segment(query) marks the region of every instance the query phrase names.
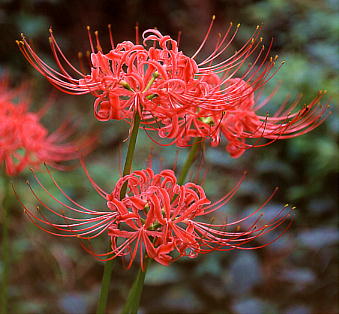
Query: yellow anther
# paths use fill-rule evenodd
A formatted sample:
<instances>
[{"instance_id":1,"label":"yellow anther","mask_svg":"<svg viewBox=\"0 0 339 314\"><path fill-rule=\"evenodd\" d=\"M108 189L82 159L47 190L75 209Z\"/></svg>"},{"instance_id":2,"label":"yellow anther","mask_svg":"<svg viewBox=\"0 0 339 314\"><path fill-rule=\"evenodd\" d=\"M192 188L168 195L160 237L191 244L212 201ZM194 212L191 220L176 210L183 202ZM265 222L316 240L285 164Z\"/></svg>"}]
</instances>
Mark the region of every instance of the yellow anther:
<instances>
[{"instance_id":1,"label":"yellow anther","mask_svg":"<svg viewBox=\"0 0 339 314\"><path fill-rule=\"evenodd\" d=\"M237 25L237 28L239 28L241 24L239 22Z\"/></svg>"},{"instance_id":2,"label":"yellow anther","mask_svg":"<svg viewBox=\"0 0 339 314\"><path fill-rule=\"evenodd\" d=\"M78 53L78 58L80 58L80 60L83 56L83 54L80 50Z\"/></svg>"},{"instance_id":3,"label":"yellow anther","mask_svg":"<svg viewBox=\"0 0 339 314\"><path fill-rule=\"evenodd\" d=\"M214 14L212 17L212 20L215 20L216 16Z\"/></svg>"},{"instance_id":4,"label":"yellow anther","mask_svg":"<svg viewBox=\"0 0 339 314\"><path fill-rule=\"evenodd\" d=\"M258 30L260 26L258 24L256 27L257 31Z\"/></svg>"},{"instance_id":5,"label":"yellow anther","mask_svg":"<svg viewBox=\"0 0 339 314\"><path fill-rule=\"evenodd\" d=\"M90 26L88 25L87 24L86 28L89 32L90 30Z\"/></svg>"}]
</instances>

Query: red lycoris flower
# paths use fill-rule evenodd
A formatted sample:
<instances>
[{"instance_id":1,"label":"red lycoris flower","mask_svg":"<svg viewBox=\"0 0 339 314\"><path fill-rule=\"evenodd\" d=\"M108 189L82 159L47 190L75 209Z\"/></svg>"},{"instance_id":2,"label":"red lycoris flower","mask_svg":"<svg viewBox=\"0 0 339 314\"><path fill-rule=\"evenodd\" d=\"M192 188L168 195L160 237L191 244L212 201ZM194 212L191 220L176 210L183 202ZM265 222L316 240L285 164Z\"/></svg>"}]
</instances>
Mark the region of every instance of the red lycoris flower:
<instances>
[{"instance_id":1,"label":"red lycoris flower","mask_svg":"<svg viewBox=\"0 0 339 314\"><path fill-rule=\"evenodd\" d=\"M237 93L237 88L230 89L228 82L239 70L253 53L257 51L257 56L253 65L246 70L242 77L251 82L254 88L264 85L275 63L264 64L268 57L268 52L264 55L258 28L241 49L218 64L213 64L227 49L231 44L238 31L238 26L234 29L231 23L224 36L220 38L213 52L202 62L198 63L194 60L205 44L213 24L214 18L200 47L192 57L188 57L182 52L178 50L178 43L169 36L163 36L158 30L152 29L146 30L143 34L143 45L139 44L138 31L136 37L136 43L125 41L115 46L110 31L111 49L106 55L102 51L97 32L95 32L96 40L94 44L90 30L89 35L91 50L91 73L84 73L75 68L63 54L50 29L50 42L54 57L59 68L59 72L54 69L41 60L24 37L18 44L22 52L29 62L53 84L63 91L72 94L79 94L92 93L96 98L94 105L94 113L99 120L120 119L132 119L134 112L138 110L143 119L145 124L154 123L181 113L191 113L198 115L222 112L231 108L243 97L243 93ZM255 63L259 67L254 69ZM264 60L259 61L262 55Z\"/></svg>"},{"instance_id":2,"label":"red lycoris flower","mask_svg":"<svg viewBox=\"0 0 339 314\"><path fill-rule=\"evenodd\" d=\"M270 57L271 43L266 50L262 43L259 26L242 47L232 54L227 53L239 29L239 24L235 28L231 23L224 34L219 35L213 49L205 59L200 62L196 61L204 47L210 47L209 39L214 21L214 17L200 46L192 56L188 57L178 49L178 42L168 36L163 36L158 30L150 29L143 32L143 45L139 44L137 27L136 44L126 41L114 46L110 30L111 50L104 55L96 32L95 44L89 31L91 51L90 73L84 73L72 66L59 47L50 30L50 42L54 57L59 68L59 72L43 62L33 50L25 38L18 42L20 49L29 62L53 84L65 92L73 94L91 93L95 96L94 111L98 120L123 119L131 122L137 110L141 118L143 127L147 130L156 130L161 138L169 138L171 142L164 145L176 144L181 147L191 145L192 138L210 139L212 146L218 145L222 134L228 141L226 148L232 157L238 157L248 148L267 145L277 139L294 137L308 132L324 121L326 108L319 105L322 92L308 105L296 112L292 112L299 102L293 102L291 106L282 105L273 116L262 115L257 111L266 104L273 95L269 96L265 101L258 103L256 91L264 86L275 74L281 66L276 67L277 57ZM268 143L259 142L261 138L268 139ZM247 66L249 57L253 62Z\"/></svg>"},{"instance_id":3,"label":"red lycoris flower","mask_svg":"<svg viewBox=\"0 0 339 314\"><path fill-rule=\"evenodd\" d=\"M50 197L63 207L62 211L57 211L49 207L40 200L36 193L32 190L37 199L50 213L60 217L61 223L52 222L46 215L38 216L23 205L28 216L37 226L51 234L64 237L74 237L86 240L95 238L103 234L111 239L111 251L100 254L83 245L85 249L98 259L105 261L121 256L127 258L129 268L135 259L139 259L143 268L145 255L164 265L168 264L183 256L193 257L216 250L225 251L236 249L251 249L263 247L270 244L272 240L263 244L254 244L248 248L247 243L254 241L287 222L287 229L290 224L290 211L287 206L283 207L271 221L261 222L263 214L257 215L272 197L274 193L268 198L262 206L248 216L235 221L218 224L212 223L209 215L227 203L237 191L243 179L227 194L215 203L208 200L202 187L190 182L179 186L173 170L163 170L157 175L149 168L145 170L136 171L129 175L125 176L118 181L112 193L106 193L88 176L97 192L106 200L107 209L102 211L87 209L71 199L59 186L51 175L51 178L56 186L72 205L68 205L56 198L44 187L36 176L37 181ZM125 197L120 201L121 189L127 181L127 191ZM241 223L255 218L250 225L247 224L246 230L241 231ZM76 214L85 214L82 218L72 216L67 211Z\"/></svg>"},{"instance_id":4,"label":"red lycoris flower","mask_svg":"<svg viewBox=\"0 0 339 314\"><path fill-rule=\"evenodd\" d=\"M65 124L49 135L47 129L41 124L40 120L43 114L43 109L39 112L34 113L28 111L29 104L29 100L27 96L27 88L23 87L16 89L8 89L7 79L1 77L0 84L0 164L4 163L7 174L11 176L16 175L28 167L36 167L44 163L52 166L56 168L62 168L59 162L77 159L88 152L93 143L93 139L85 138L80 141L74 141L64 142L72 134Z\"/></svg>"},{"instance_id":5,"label":"red lycoris flower","mask_svg":"<svg viewBox=\"0 0 339 314\"><path fill-rule=\"evenodd\" d=\"M242 155L246 149L257 147L266 146L279 139L293 138L306 133L319 126L328 116L327 106L319 106L320 100L326 91L321 91L309 104L304 106L301 110L294 112L295 108L300 100L298 99L288 106L285 102L272 116L268 115L259 115L258 110L268 103L271 97L270 96L260 102L255 97L253 88L247 83L240 79L230 79L229 82L231 89L236 88L238 94L243 94L233 108L222 112L213 113L201 111L204 115L189 114L185 113L177 116L171 119L162 119L163 126L158 131L160 137L165 138L172 138L175 143L179 146L188 146L193 137L199 137L203 139L210 138L212 147L219 145L223 134L227 142L226 149L232 157L238 157ZM268 139L269 141L262 143L260 139Z\"/></svg>"}]
</instances>

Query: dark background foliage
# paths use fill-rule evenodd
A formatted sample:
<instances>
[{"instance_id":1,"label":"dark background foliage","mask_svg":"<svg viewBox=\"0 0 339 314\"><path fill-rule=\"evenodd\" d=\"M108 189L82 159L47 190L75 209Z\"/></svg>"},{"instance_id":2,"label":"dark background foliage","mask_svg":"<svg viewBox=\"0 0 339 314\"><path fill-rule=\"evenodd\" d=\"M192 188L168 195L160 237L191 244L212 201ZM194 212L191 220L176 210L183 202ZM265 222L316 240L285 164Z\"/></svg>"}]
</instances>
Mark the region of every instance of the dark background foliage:
<instances>
[{"instance_id":1,"label":"dark background foliage","mask_svg":"<svg viewBox=\"0 0 339 314\"><path fill-rule=\"evenodd\" d=\"M338 291L336 283L338 276L336 245L338 239L336 207L337 203L336 193L338 117L332 114L324 124L309 134L291 140L274 143L268 147L250 150L238 159L231 159L222 147L206 149L204 166L209 169L204 186L210 199L215 200L229 190L246 169L249 173L238 194L222 212L231 217L244 215L257 208L270 194L277 185L281 189L266 209L267 215L286 202L297 206L293 227L277 242L261 250L249 251L217 252L191 260L185 259L165 268L153 263L147 275L140 313L224 313L249 314L264 313L307 314L315 313L332 314L338 313ZM265 44L274 38L272 55L279 54L280 60L287 61L270 85L282 83L278 95L273 99L271 108L277 108L287 94L294 96L303 93L303 103L311 100L319 89L327 89L329 97L323 102L332 104L333 113L338 99L338 49L337 42L339 31L338 1L332 0L269 0L265 1L243 0L184 0L180 1L130 0L123 1L1 0L0 13L0 68L10 72L14 86L25 80L32 80L33 108L39 108L54 89L23 59L15 43L22 31L30 39L42 58L52 63L48 40L48 28L52 25L56 37L66 55L76 63L77 52L89 50L89 46L85 30L86 25L99 30L101 39L108 46L107 24L112 24L115 41L134 40L134 26L137 21L142 30L156 26L162 32L176 37L179 30L183 32L181 49L189 54L199 46L213 14L217 16L216 29L222 31L231 21L242 24L233 48L239 48L257 24L264 24L263 33ZM10 313L63 313L68 314L93 313L102 274L102 265L83 251L77 241L52 237L35 228L25 217L17 202L13 200L11 216L11 245L12 263L10 283ZM68 96L57 92L57 100L45 119L45 124L52 127L69 117L86 133L89 127L100 132L100 142L96 150L87 158L88 169L99 185L111 190L119 175L119 143L128 136L128 126L118 122L98 123L92 116L92 96ZM94 192L80 168L66 173L52 172L68 194L89 208L104 208L105 204ZM120 309L137 269L123 270L121 263L117 260L112 280L109 313L117 313ZM174 165L176 151L173 147L153 149L154 167ZM140 132L135 168L143 167L153 145L144 133ZM35 185L30 173L15 179L15 185L24 202L34 208L34 200L24 182L27 177ZM57 195L50 181L42 174L45 184ZM56 204L41 193L42 199L56 208ZM178 168L187 152L181 148Z\"/></svg>"}]
</instances>

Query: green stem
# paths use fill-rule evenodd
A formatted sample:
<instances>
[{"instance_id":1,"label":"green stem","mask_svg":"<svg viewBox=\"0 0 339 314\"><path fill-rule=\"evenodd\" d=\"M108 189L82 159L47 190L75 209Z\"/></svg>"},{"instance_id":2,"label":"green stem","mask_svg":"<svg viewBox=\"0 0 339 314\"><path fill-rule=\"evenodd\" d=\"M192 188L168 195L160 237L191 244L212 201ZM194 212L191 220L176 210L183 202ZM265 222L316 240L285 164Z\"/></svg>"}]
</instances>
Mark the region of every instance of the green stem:
<instances>
[{"instance_id":1,"label":"green stem","mask_svg":"<svg viewBox=\"0 0 339 314\"><path fill-rule=\"evenodd\" d=\"M101 286L100 294L96 314L106 314L106 309L111 279L111 276L113 268L113 260L110 260L105 263L103 276ZM133 157L135 149L137 138L140 122L140 116L138 112L136 112L134 118L134 123L130 138L124 167L123 172L123 176L130 174L132 165ZM125 196L127 189L127 181L122 187L120 195L121 200Z\"/></svg>"},{"instance_id":2,"label":"green stem","mask_svg":"<svg viewBox=\"0 0 339 314\"><path fill-rule=\"evenodd\" d=\"M147 270L148 267L151 261L151 259L150 258L146 258L145 263L145 267L143 271L140 267L137 275L135 280L130 290L128 295L127 300L121 314L136 314L138 310L139 306L145 278Z\"/></svg>"},{"instance_id":3,"label":"green stem","mask_svg":"<svg viewBox=\"0 0 339 314\"><path fill-rule=\"evenodd\" d=\"M195 159L202 140L201 138L195 138L191 147L190 151L184 164L178 179L177 183L180 185L182 185L183 184L185 180L189 170L193 163Z\"/></svg>"},{"instance_id":4,"label":"green stem","mask_svg":"<svg viewBox=\"0 0 339 314\"><path fill-rule=\"evenodd\" d=\"M9 266L10 259L9 252L8 232L9 228L9 198L10 200L9 191L9 179L4 169L3 174L3 193L4 191L2 203L3 203L1 212L2 214L2 261L3 267L1 284L1 288L0 313L4 314L8 313L8 288Z\"/></svg>"}]
</instances>

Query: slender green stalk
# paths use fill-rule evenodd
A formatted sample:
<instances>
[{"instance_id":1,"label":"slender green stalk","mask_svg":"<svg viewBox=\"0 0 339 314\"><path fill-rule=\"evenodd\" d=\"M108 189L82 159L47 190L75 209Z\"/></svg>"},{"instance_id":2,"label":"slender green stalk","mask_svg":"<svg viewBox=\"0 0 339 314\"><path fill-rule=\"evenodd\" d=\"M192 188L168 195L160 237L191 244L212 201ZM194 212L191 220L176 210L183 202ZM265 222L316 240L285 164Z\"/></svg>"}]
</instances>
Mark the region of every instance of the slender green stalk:
<instances>
[{"instance_id":1,"label":"slender green stalk","mask_svg":"<svg viewBox=\"0 0 339 314\"><path fill-rule=\"evenodd\" d=\"M202 138L195 138L191 147L190 151L184 164L178 179L178 184L181 185L183 184L185 180L189 170L193 163L198 152Z\"/></svg>"},{"instance_id":2,"label":"slender green stalk","mask_svg":"<svg viewBox=\"0 0 339 314\"><path fill-rule=\"evenodd\" d=\"M100 294L96 314L106 314L106 309L111 279L111 276L113 268L113 260L110 260L105 263L103 276L101 286ZM124 167L123 172L123 176L130 174L137 138L140 122L140 116L137 111L134 118L134 123L131 135L129 141L128 149L127 153ZM120 199L121 199L125 196L127 188L127 184L124 184L121 190Z\"/></svg>"},{"instance_id":3,"label":"slender green stalk","mask_svg":"<svg viewBox=\"0 0 339 314\"><path fill-rule=\"evenodd\" d=\"M1 253L3 269L2 273L1 288L0 313L4 314L8 313L8 288L9 266L10 259L9 252L8 232L9 228L9 198L10 200L9 191L9 178L3 170L3 197L2 202L3 204L1 212L2 222L2 255Z\"/></svg>"},{"instance_id":4,"label":"slender green stalk","mask_svg":"<svg viewBox=\"0 0 339 314\"><path fill-rule=\"evenodd\" d=\"M147 269L151 261L151 259L146 257L145 262L145 267L143 271L140 267L137 275L135 280L130 290L128 295L127 300L121 314L136 314L138 310L143 289L145 277L146 275Z\"/></svg>"}]
</instances>

